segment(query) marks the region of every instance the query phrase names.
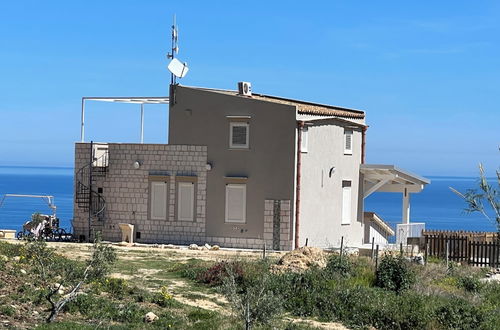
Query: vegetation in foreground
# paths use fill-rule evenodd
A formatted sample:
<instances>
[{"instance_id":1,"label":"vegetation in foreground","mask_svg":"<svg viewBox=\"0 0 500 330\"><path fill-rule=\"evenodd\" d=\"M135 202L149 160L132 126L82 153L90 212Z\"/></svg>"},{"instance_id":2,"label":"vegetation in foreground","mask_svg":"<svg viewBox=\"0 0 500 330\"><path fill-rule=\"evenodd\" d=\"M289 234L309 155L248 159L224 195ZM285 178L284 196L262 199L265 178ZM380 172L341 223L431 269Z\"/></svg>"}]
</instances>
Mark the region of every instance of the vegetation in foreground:
<instances>
[{"instance_id":1,"label":"vegetation in foreground","mask_svg":"<svg viewBox=\"0 0 500 330\"><path fill-rule=\"evenodd\" d=\"M37 285L38 271L29 260L27 246L0 242L0 315L4 326L23 328L58 329L90 329L100 328L123 329L164 328L181 329L234 329L253 328L302 329L311 327L302 323L292 323L290 319L315 319L325 322L340 322L352 328L403 329L500 329L500 284L479 282L483 274L482 270L453 264L448 268L438 261L422 266L408 263L405 259L397 256L383 256L376 272L372 262L367 258L331 255L325 268L311 268L300 274L284 271L278 273L273 270L274 260L232 260L215 262L196 259L173 261L167 257L162 258L142 252L141 258L125 260L118 259L111 270L120 274L137 272L139 268L158 271L155 276L142 276L140 281L104 276L92 280L81 285L81 293L64 305L55 322L45 323L52 307L46 298L47 291ZM200 297L221 293L227 298L227 302L219 302L220 309L209 310L184 304L179 296L197 301ZM84 269L88 262L70 260L54 253L60 262ZM144 316L149 312L156 314L159 318L151 323L145 323ZM58 300L68 294L68 289L54 293ZM174 281L184 281L187 285L179 289L173 286ZM61 278L53 278L56 283Z\"/></svg>"}]
</instances>

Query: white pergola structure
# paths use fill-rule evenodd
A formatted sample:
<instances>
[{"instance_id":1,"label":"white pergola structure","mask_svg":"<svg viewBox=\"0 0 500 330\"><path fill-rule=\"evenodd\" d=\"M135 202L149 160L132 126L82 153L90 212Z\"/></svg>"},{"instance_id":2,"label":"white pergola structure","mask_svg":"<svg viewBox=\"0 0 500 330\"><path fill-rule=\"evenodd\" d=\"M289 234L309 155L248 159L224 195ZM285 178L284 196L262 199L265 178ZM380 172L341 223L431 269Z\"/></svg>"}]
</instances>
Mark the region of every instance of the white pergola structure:
<instances>
[{"instance_id":1,"label":"white pergola structure","mask_svg":"<svg viewBox=\"0 0 500 330\"><path fill-rule=\"evenodd\" d=\"M423 190L424 186L430 183L430 180L411 173L392 165L380 165L362 164L360 167L360 171L363 176L363 199L375 192L391 192L402 193L403 197L402 202L402 224L410 224L410 193L417 193Z\"/></svg>"},{"instance_id":2,"label":"white pergola structure","mask_svg":"<svg viewBox=\"0 0 500 330\"><path fill-rule=\"evenodd\" d=\"M81 142L84 142L85 134L85 109L86 101L95 101L108 102L123 103L140 104L140 143L144 143L144 104L169 104L169 97L82 97L81 112Z\"/></svg>"}]
</instances>

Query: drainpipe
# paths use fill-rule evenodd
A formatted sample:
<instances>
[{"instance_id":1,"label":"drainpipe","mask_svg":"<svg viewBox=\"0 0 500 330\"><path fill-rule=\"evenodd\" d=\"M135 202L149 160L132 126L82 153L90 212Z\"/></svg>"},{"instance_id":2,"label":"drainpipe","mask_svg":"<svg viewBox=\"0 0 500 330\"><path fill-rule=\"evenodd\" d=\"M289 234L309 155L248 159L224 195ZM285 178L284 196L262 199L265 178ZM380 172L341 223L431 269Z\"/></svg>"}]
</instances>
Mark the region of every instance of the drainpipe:
<instances>
[{"instance_id":1,"label":"drainpipe","mask_svg":"<svg viewBox=\"0 0 500 330\"><path fill-rule=\"evenodd\" d=\"M300 211L300 192L301 170L301 156L302 130L304 126L304 121L297 121L297 131L298 135L297 142L297 160L296 189L296 193L295 216L295 237L294 242L295 240L294 247L295 249L299 248L299 233L300 223L299 219Z\"/></svg>"},{"instance_id":2,"label":"drainpipe","mask_svg":"<svg viewBox=\"0 0 500 330\"><path fill-rule=\"evenodd\" d=\"M362 147L361 154L361 164L364 164L365 162L366 153L365 149L366 141L366 133L368 126L363 126L362 129L362 144L361 149Z\"/></svg>"}]
</instances>

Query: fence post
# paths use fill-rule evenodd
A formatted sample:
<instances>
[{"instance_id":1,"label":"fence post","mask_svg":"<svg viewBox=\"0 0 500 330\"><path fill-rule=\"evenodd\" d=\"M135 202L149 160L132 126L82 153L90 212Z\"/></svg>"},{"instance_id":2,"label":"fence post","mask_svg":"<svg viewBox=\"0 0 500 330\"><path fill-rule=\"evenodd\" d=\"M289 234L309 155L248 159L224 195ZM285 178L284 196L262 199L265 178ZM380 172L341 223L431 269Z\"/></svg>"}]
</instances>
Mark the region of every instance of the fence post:
<instances>
[{"instance_id":1,"label":"fence post","mask_svg":"<svg viewBox=\"0 0 500 330\"><path fill-rule=\"evenodd\" d=\"M403 244L404 243L400 242L400 255L402 258L403 254Z\"/></svg>"},{"instance_id":2,"label":"fence post","mask_svg":"<svg viewBox=\"0 0 500 330\"><path fill-rule=\"evenodd\" d=\"M341 239L340 252L340 260L342 260L343 250L343 244L344 238L342 235Z\"/></svg>"},{"instance_id":3,"label":"fence post","mask_svg":"<svg viewBox=\"0 0 500 330\"><path fill-rule=\"evenodd\" d=\"M428 238L426 235L425 239L424 256L424 264L427 265L428 253L428 247L429 249L428 242Z\"/></svg>"},{"instance_id":4,"label":"fence post","mask_svg":"<svg viewBox=\"0 0 500 330\"><path fill-rule=\"evenodd\" d=\"M266 257L266 244L264 241L263 248L263 259L267 258Z\"/></svg>"},{"instance_id":5,"label":"fence post","mask_svg":"<svg viewBox=\"0 0 500 330\"><path fill-rule=\"evenodd\" d=\"M379 251L379 246L377 243L376 247L375 262L375 270L379 269L378 268Z\"/></svg>"},{"instance_id":6,"label":"fence post","mask_svg":"<svg viewBox=\"0 0 500 330\"><path fill-rule=\"evenodd\" d=\"M374 243L375 237L372 237L371 250L371 260L373 260L374 256Z\"/></svg>"},{"instance_id":7,"label":"fence post","mask_svg":"<svg viewBox=\"0 0 500 330\"><path fill-rule=\"evenodd\" d=\"M446 243L446 267L448 270L449 266L449 241L447 238Z\"/></svg>"}]
</instances>

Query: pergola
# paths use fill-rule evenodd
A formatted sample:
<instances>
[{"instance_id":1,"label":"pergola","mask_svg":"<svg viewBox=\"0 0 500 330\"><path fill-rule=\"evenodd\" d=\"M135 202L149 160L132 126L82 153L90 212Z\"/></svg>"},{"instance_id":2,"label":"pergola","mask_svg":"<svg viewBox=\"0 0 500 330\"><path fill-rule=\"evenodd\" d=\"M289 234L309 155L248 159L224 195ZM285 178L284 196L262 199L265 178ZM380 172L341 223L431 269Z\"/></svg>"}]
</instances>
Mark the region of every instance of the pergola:
<instances>
[{"instance_id":1,"label":"pergola","mask_svg":"<svg viewBox=\"0 0 500 330\"><path fill-rule=\"evenodd\" d=\"M424 186L430 183L430 180L401 169L393 165L380 165L362 164L360 167L360 171L363 175L363 199L375 192L394 192L403 194L402 207L402 224L410 224L410 193L417 193L423 190Z\"/></svg>"},{"instance_id":2,"label":"pergola","mask_svg":"<svg viewBox=\"0 0 500 330\"><path fill-rule=\"evenodd\" d=\"M82 97L81 114L81 142L84 142L85 126L85 109L86 101L95 101L108 102L123 103L140 104L140 143L144 143L144 104L169 104L169 97Z\"/></svg>"}]
</instances>

